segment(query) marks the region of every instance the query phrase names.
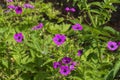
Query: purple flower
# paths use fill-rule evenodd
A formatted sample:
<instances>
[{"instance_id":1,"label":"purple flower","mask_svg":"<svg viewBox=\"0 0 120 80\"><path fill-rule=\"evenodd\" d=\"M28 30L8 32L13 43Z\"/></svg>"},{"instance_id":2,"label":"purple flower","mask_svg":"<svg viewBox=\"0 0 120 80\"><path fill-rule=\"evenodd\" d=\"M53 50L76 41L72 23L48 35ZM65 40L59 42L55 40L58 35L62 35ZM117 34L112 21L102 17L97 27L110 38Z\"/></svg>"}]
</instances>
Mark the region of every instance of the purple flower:
<instances>
[{"instance_id":1,"label":"purple flower","mask_svg":"<svg viewBox=\"0 0 120 80\"><path fill-rule=\"evenodd\" d=\"M69 68L70 66L70 70L75 70L75 66L78 64L74 61L70 64Z\"/></svg>"},{"instance_id":2,"label":"purple flower","mask_svg":"<svg viewBox=\"0 0 120 80\"><path fill-rule=\"evenodd\" d=\"M75 8L71 8L70 10L71 12L75 12L76 11Z\"/></svg>"},{"instance_id":3,"label":"purple flower","mask_svg":"<svg viewBox=\"0 0 120 80\"><path fill-rule=\"evenodd\" d=\"M38 30L42 28L43 27L43 23L42 23L38 24L38 25L33 27L32 30Z\"/></svg>"},{"instance_id":4,"label":"purple flower","mask_svg":"<svg viewBox=\"0 0 120 80\"><path fill-rule=\"evenodd\" d=\"M10 9L13 9L13 11L16 7L13 5L8 5L9 10Z\"/></svg>"},{"instance_id":5,"label":"purple flower","mask_svg":"<svg viewBox=\"0 0 120 80\"><path fill-rule=\"evenodd\" d=\"M56 34L54 38L53 39L54 43L58 46L62 45L66 40L66 36L62 34Z\"/></svg>"},{"instance_id":6,"label":"purple flower","mask_svg":"<svg viewBox=\"0 0 120 80\"><path fill-rule=\"evenodd\" d=\"M60 73L61 74L65 76L68 76L66 75L70 74L70 70L68 66L61 66L59 71Z\"/></svg>"},{"instance_id":7,"label":"purple flower","mask_svg":"<svg viewBox=\"0 0 120 80\"><path fill-rule=\"evenodd\" d=\"M68 12L70 9L69 7L66 7L65 10L66 11Z\"/></svg>"},{"instance_id":8,"label":"purple flower","mask_svg":"<svg viewBox=\"0 0 120 80\"><path fill-rule=\"evenodd\" d=\"M74 65L70 65L69 67L71 71L74 70L75 70L75 66Z\"/></svg>"},{"instance_id":9,"label":"purple flower","mask_svg":"<svg viewBox=\"0 0 120 80\"><path fill-rule=\"evenodd\" d=\"M107 44L107 48L112 51L115 51L118 47L117 43L112 41L109 41Z\"/></svg>"},{"instance_id":10,"label":"purple flower","mask_svg":"<svg viewBox=\"0 0 120 80\"><path fill-rule=\"evenodd\" d=\"M16 14L21 14L22 12L22 8L19 6L18 5L15 9Z\"/></svg>"},{"instance_id":11,"label":"purple flower","mask_svg":"<svg viewBox=\"0 0 120 80\"><path fill-rule=\"evenodd\" d=\"M32 8L30 9L34 8L34 6L28 3L26 4L24 4L24 8Z\"/></svg>"},{"instance_id":12,"label":"purple flower","mask_svg":"<svg viewBox=\"0 0 120 80\"><path fill-rule=\"evenodd\" d=\"M55 62L54 61L53 66L55 69L60 67L61 65L61 63L59 62Z\"/></svg>"},{"instance_id":13,"label":"purple flower","mask_svg":"<svg viewBox=\"0 0 120 80\"><path fill-rule=\"evenodd\" d=\"M83 50L78 50L77 56L81 56L81 55L83 52Z\"/></svg>"},{"instance_id":14,"label":"purple flower","mask_svg":"<svg viewBox=\"0 0 120 80\"><path fill-rule=\"evenodd\" d=\"M22 42L24 37L22 33L20 32L21 33L17 33L14 35L14 39L17 41L15 42Z\"/></svg>"},{"instance_id":15,"label":"purple flower","mask_svg":"<svg viewBox=\"0 0 120 80\"><path fill-rule=\"evenodd\" d=\"M72 25L72 29L75 30L80 30L80 32L83 28L80 24L76 23L75 25Z\"/></svg>"},{"instance_id":16,"label":"purple flower","mask_svg":"<svg viewBox=\"0 0 120 80\"><path fill-rule=\"evenodd\" d=\"M5 0L8 2L13 2L13 0Z\"/></svg>"},{"instance_id":17,"label":"purple flower","mask_svg":"<svg viewBox=\"0 0 120 80\"><path fill-rule=\"evenodd\" d=\"M63 59L62 57L62 63L65 64L69 64L72 60L72 59L68 57L64 57Z\"/></svg>"}]
</instances>

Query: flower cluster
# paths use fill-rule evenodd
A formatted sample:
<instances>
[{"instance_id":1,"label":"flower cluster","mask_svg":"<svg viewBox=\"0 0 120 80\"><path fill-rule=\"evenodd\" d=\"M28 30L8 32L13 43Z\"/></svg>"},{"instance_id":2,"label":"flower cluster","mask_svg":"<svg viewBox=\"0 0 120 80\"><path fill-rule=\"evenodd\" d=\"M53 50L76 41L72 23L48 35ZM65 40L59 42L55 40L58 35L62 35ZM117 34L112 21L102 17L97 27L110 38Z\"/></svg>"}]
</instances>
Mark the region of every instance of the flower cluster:
<instances>
[{"instance_id":1,"label":"flower cluster","mask_svg":"<svg viewBox=\"0 0 120 80\"><path fill-rule=\"evenodd\" d=\"M71 8L67 7L66 6L65 11L70 12L75 12L77 10L75 8Z\"/></svg>"},{"instance_id":2,"label":"flower cluster","mask_svg":"<svg viewBox=\"0 0 120 80\"><path fill-rule=\"evenodd\" d=\"M107 44L107 48L111 51L113 51L117 50L120 45L120 42L118 42L118 43L113 41L109 41Z\"/></svg>"},{"instance_id":3,"label":"flower cluster","mask_svg":"<svg viewBox=\"0 0 120 80\"><path fill-rule=\"evenodd\" d=\"M21 14L23 10L22 11L22 7L18 6L15 6L11 4L12 5L8 5L7 8L13 10L15 10L16 14Z\"/></svg>"},{"instance_id":4,"label":"flower cluster","mask_svg":"<svg viewBox=\"0 0 120 80\"><path fill-rule=\"evenodd\" d=\"M21 14L22 12L23 11L21 6L16 6L12 4L7 6L8 9L15 10L16 14ZM26 4L24 4L23 7L26 8L32 8L30 9L34 8L34 6L28 3Z\"/></svg>"},{"instance_id":5,"label":"flower cluster","mask_svg":"<svg viewBox=\"0 0 120 80\"><path fill-rule=\"evenodd\" d=\"M53 39L54 43L58 46L62 45L66 40L66 36L62 34L56 34Z\"/></svg>"},{"instance_id":6,"label":"flower cluster","mask_svg":"<svg viewBox=\"0 0 120 80\"><path fill-rule=\"evenodd\" d=\"M75 70L75 66L78 64L74 61L71 61L73 60L69 57L65 57L61 59L62 60L58 62L54 62L53 65L54 70L55 69L59 68L60 75L61 74L64 76L66 76L70 74L71 72L71 71Z\"/></svg>"},{"instance_id":7,"label":"flower cluster","mask_svg":"<svg viewBox=\"0 0 120 80\"><path fill-rule=\"evenodd\" d=\"M18 33L14 34L14 37L15 41L21 43L23 41L24 37L21 31L20 33ZM37 30L42 28L43 27L43 23L39 23L38 25L32 28L32 30Z\"/></svg>"}]
</instances>

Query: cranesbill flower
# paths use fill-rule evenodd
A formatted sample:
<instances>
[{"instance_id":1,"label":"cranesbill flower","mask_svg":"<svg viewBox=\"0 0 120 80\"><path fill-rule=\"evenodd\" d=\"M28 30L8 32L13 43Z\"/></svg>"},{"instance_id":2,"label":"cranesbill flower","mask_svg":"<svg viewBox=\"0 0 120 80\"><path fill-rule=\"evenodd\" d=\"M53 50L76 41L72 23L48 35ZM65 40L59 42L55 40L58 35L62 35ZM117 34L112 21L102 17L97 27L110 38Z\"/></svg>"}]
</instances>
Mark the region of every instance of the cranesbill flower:
<instances>
[{"instance_id":1,"label":"cranesbill flower","mask_svg":"<svg viewBox=\"0 0 120 80\"><path fill-rule=\"evenodd\" d=\"M34 6L28 3L26 4L24 4L24 8L32 8L30 9L34 8Z\"/></svg>"},{"instance_id":2,"label":"cranesbill flower","mask_svg":"<svg viewBox=\"0 0 120 80\"><path fill-rule=\"evenodd\" d=\"M16 41L17 42L22 42L24 38L23 34L21 32L19 33L14 34L14 38Z\"/></svg>"},{"instance_id":3,"label":"cranesbill flower","mask_svg":"<svg viewBox=\"0 0 120 80\"><path fill-rule=\"evenodd\" d=\"M81 56L81 55L83 52L83 50L78 50L77 56Z\"/></svg>"},{"instance_id":4,"label":"cranesbill flower","mask_svg":"<svg viewBox=\"0 0 120 80\"><path fill-rule=\"evenodd\" d=\"M60 67L61 65L61 63L59 62L54 62L53 64L53 68L55 68L55 69Z\"/></svg>"},{"instance_id":5,"label":"cranesbill flower","mask_svg":"<svg viewBox=\"0 0 120 80\"><path fill-rule=\"evenodd\" d=\"M70 9L69 7L66 7L65 10L66 11L68 12Z\"/></svg>"},{"instance_id":6,"label":"cranesbill flower","mask_svg":"<svg viewBox=\"0 0 120 80\"><path fill-rule=\"evenodd\" d=\"M65 64L69 64L72 60L72 59L68 57L64 57L63 59L62 57L62 63Z\"/></svg>"},{"instance_id":7,"label":"cranesbill flower","mask_svg":"<svg viewBox=\"0 0 120 80\"><path fill-rule=\"evenodd\" d=\"M5 0L8 2L13 2L13 0Z\"/></svg>"},{"instance_id":8,"label":"cranesbill flower","mask_svg":"<svg viewBox=\"0 0 120 80\"><path fill-rule=\"evenodd\" d=\"M18 6L15 8L16 15L17 14L21 14L22 12L22 7Z\"/></svg>"},{"instance_id":9,"label":"cranesbill flower","mask_svg":"<svg viewBox=\"0 0 120 80\"><path fill-rule=\"evenodd\" d=\"M83 28L80 24L76 23L75 25L72 25L72 29L75 30L80 30L80 32Z\"/></svg>"},{"instance_id":10,"label":"cranesbill flower","mask_svg":"<svg viewBox=\"0 0 120 80\"><path fill-rule=\"evenodd\" d=\"M62 74L64 76L68 76L66 75L70 74L70 70L68 66L61 66L59 71L61 75Z\"/></svg>"},{"instance_id":11,"label":"cranesbill flower","mask_svg":"<svg viewBox=\"0 0 120 80\"><path fill-rule=\"evenodd\" d=\"M72 12L75 12L76 11L75 8L70 8L71 13Z\"/></svg>"},{"instance_id":12,"label":"cranesbill flower","mask_svg":"<svg viewBox=\"0 0 120 80\"><path fill-rule=\"evenodd\" d=\"M38 30L42 28L43 27L43 23L42 23L38 24L38 25L33 27L32 30Z\"/></svg>"},{"instance_id":13,"label":"cranesbill flower","mask_svg":"<svg viewBox=\"0 0 120 80\"><path fill-rule=\"evenodd\" d=\"M9 10L10 9L13 9L13 11L16 7L13 5L8 5Z\"/></svg>"},{"instance_id":14,"label":"cranesbill flower","mask_svg":"<svg viewBox=\"0 0 120 80\"><path fill-rule=\"evenodd\" d=\"M54 38L53 39L54 43L58 46L62 45L66 40L66 36L62 34L56 34Z\"/></svg>"},{"instance_id":15,"label":"cranesbill flower","mask_svg":"<svg viewBox=\"0 0 120 80\"><path fill-rule=\"evenodd\" d=\"M112 51L115 51L118 47L117 43L112 41L109 41L107 44L107 48Z\"/></svg>"}]
</instances>

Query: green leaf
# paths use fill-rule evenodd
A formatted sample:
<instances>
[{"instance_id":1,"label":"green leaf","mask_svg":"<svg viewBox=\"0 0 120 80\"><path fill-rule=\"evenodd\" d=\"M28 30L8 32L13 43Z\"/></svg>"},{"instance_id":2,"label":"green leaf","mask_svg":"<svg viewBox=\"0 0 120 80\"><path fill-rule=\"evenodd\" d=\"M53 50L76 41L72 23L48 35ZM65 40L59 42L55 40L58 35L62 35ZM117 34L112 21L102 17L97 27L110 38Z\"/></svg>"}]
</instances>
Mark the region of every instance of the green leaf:
<instances>
[{"instance_id":1,"label":"green leaf","mask_svg":"<svg viewBox=\"0 0 120 80\"><path fill-rule=\"evenodd\" d=\"M115 76L119 70L120 68L120 60L118 61L117 61L115 65L114 70L113 76L115 77Z\"/></svg>"},{"instance_id":2,"label":"green leaf","mask_svg":"<svg viewBox=\"0 0 120 80\"><path fill-rule=\"evenodd\" d=\"M120 3L120 1L118 0L110 0L110 3Z\"/></svg>"},{"instance_id":3,"label":"green leaf","mask_svg":"<svg viewBox=\"0 0 120 80\"><path fill-rule=\"evenodd\" d=\"M92 2L88 4L89 7L93 6L97 6L102 8L101 2Z\"/></svg>"},{"instance_id":4,"label":"green leaf","mask_svg":"<svg viewBox=\"0 0 120 80\"><path fill-rule=\"evenodd\" d=\"M8 67L8 61L4 59L2 59L2 63L7 69Z\"/></svg>"},{"instance_id":5,"label":"green leaf","mask_svg":"<svg viewBox=\"0 0 120 80\"><path fill-rule=\"evenodd\" d=\"M81 61L82 60L86 61L88 56L89 55L94 51L92 47L91 49L89 49L85 52L84 53L81 57Z\"/></svg>"},{"instance_id":6,"label":"green leaf","mask_svg":"<svg viewBox=\"0 0 120 80\"><path fill-rule=\"evenodd\" d=\"M115 64L114 68L109 72L105 78L105 80L113 80L120 68L120 60L118 60Z\"/></svg>"},{"instance_id":7,"label":"green leaf","mask_svg":"<svg viewBox=\"0 0 120 80\"><path fill-rule=\"evenodd\" d=\"M47 77L49 77L49 73L48 75L47 72L43 71L39 71L34 77L34 80L46 80Z\"/></svg>"},{"instance_id":8,"label":"green leaf","mask_svg":"<svg viewBox=\"0 0 120 80\"><path fill-rule=\"evenodd\" d=\"M62 33L63 33L67 32L70 27L70 24L63 24L65 23L58 25L59 24L49 23L45 26L47 26L47 31L53 34Z\"/></svg>"},{"instance_id":9,"label":"green leaf","mask_svg":"<svg viewBox=\"0 0 120 80\"><path fill-rule=\"evenodd\" d=\"M16 55L18 54L14 55L13 56L13 57L16 63L18 64L22 63L20 62L21 60L21 55Z\"/></svg>"},{"instance_id":10,"label":"green leaf","mask_svg":"<svg viewBox=\"0 0 120 80\"><path fill-rule=\"evenodd\" d=\"M80 20L76 19L72 20L73 19L69 20L70 22L74 24L79 23L80 23Z\"/></svg>"},{"instance_id":11,"label":"green leaf","mask_svg":"<svg viewBox=\"0 0 120 80\"><path fill-rule=\"evenodd\" d=\"M62 16L60 19L59 17L57 23L60 23L64 21L64 18Z\"/></svg>"},{"instance_id":12,"label":"green leaf","mask_svg":"<svg viewBox=\"0 0 120 80\"><path fill-rule=\"evenodd\" d=\"M40 66L42 67L47 64L54 61L54 59L49 59Z\"/></svg>"},{"instance_id":13,"label":"green leaf","mask_svg":"<svg viewBox=\"0 0 120 80\"><path fill-rule=\"evenodd\" d=\"M83 80L83 79L77 76L70 76L69 78L73 80Z\"/></svg>"},{"instance_id":14,"label":"green leaf","mask_svg":"<svg viewBox=\"0 0 120 80\"><path fill-rule=\"evenodd\" d=\"M118 32L116 30L109 26L107 26L103 28L103 30L107 31L113 34L118 34Z\"/></svg>"}]
</instances>

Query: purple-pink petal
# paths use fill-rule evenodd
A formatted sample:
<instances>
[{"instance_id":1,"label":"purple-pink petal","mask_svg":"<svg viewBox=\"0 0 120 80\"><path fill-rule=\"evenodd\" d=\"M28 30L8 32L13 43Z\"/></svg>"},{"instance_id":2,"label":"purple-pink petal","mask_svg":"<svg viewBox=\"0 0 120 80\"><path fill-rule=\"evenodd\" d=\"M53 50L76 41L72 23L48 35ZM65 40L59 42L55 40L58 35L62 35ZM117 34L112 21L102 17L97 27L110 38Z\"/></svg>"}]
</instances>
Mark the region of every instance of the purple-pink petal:
<instances>
[{"instance_id":1,"label":"purple-pink petal","mask_svg":"<svg viewBox=\"0 0 120 80\"><path fill-rule=\"evenodd\" d=\"M37 30L42 29L43 25L43 23L39 23L38 25L33 27L32 30Z\"/></svg>"},{"instance_id":2,"label":"purple-pink petal","mask_svg":"<svg viewBox=\"0 0 120 80\"><path fill-rule=\"evenodd\" d=\"M78 23L74 24L76 25L72 25L72 29L76 31L77 30L81 30L79 31L83 30L83 27Z\"/></svg>"},{"instance_id":3,"label":"purple-pink petal","mask_svg":"<svg viewBox=\"0 0 120 80\"><path fill-rule=\"evenodd\" d=\"M120 46L120 42L116 43L119 45L117 46Z\"/></svg>"},{"instance_id":4,"label":"purple-pink petal","mask_svg":"<svg viewBox=\"0 0 120 80\"><path fill-rule=\"evenodd\" d=\"M74 65L70 65L69 67L71 71L74 70L75 70L75 66Z\"/></svg>"},{"instance_id":5,"label":"purple-pink petal","mask_svg":"<svg viewBox=\"0 0 120 80\"><path fill-rule=\"evenodd\" d=\"M83 52L83 50L78 50L77 56L81 56Z\"/></svg>"},{"instance_id":6,"label":"purple-pink petal","mask_svg":"<svg viewBox=\"0 0 120 80\"><path fill-rule=\"evenodd\" d=\"M65 10L66 11L68 12L70 9L69 7L66 7Z\"/></svg>"},{"instance_id":7,"label":"purple-pink petal","mask_svg":"<svg viewBox=\"0 0 120 80\"><path fill-rule=\"evenodd\" d=\"M5 0L8 2L13 2L13 0Z\"/></svg>"},{"instance_id":8,"label":"purple-pink petal","mask_svg":"<svg viewBox=\"0 0 120 80\"><path fill-rule=\"evenodd\" d=\"M14 9L13 10L17 7L13 5L8 5L9 10L10 9Z\"/></svg>"},{"instance_id":9,"label":"purple-pink petal","mask_svg":"<svg viewBox=\"0 0 120 80\"><path fill-rule=\"evenodd\" d=\"M26 4L24 4L24 8L29 8L33 9L34 7L34 6L28 3Z\"/></svg>"},{"instance_id":10,"label":"purple-pink petal","mask_svg":"<svg viewBox=\"0 0 120 80\"><path fill-rule=\"evenodd\" d=\"M54 62L53 65L54 70L55 69L60 67L61 65L61 63L59 62Z\"/></svg>"},{"instance_id":11,"label":"purple-pink petal","mask_svg":"<svg viewBox=\"0 0 120 80\"><path fill-rule=\"evenodd\" d=\"M78 63L74 61L70 64L76 66L77 64Z\"/></svg>"},{"instance_id":12,"label":"purple-pink petal","mask_svg":"<svg viewBox=\"0 0 120 80\"><path fill-rule=\"evenodd\" d=\"M62 62L63 64L67 64L71 63L72 59L69 57L64 57L63 59L62 57Z\"/></svg>"},{"instance_id":13,"label":"purple-pink petal","mask_svg":"<svg viewBox=\"0 0 120 80\"><path fill-rule=\"evenodd\" d=\"M71 12L75 12L76 11L75 8L71 8L70 10Z\"/></svg>"}]
</instances>

